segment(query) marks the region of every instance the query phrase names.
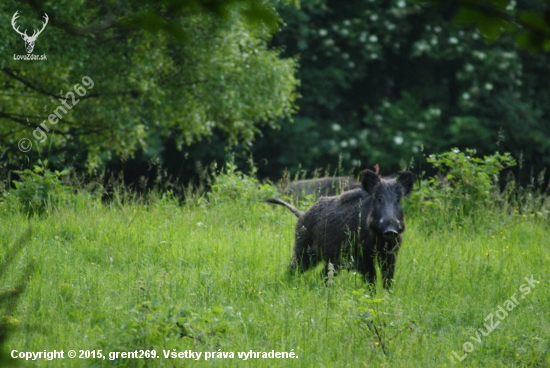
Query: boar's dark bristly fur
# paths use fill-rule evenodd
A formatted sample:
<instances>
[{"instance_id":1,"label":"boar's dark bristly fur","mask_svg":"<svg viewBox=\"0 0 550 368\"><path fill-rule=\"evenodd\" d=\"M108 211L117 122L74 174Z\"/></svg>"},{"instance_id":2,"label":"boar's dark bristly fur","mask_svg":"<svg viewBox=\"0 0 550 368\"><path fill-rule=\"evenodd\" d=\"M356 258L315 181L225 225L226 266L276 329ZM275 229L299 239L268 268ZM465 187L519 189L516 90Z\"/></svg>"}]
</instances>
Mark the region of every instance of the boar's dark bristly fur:
<instances>
[{"instance_id":1,"label":"boar's dark bristly fur","mask_svg":"<svg viewBox=\"0 0 550 368\"><path fill-rule=\"evenodd\" d=\"M316 266L321 261L326 261L325 270L326 275L329 261L337 269L350 264L356 269L372 284L375 280L375 260L380 265L385 288L391 284L397 255L405 228L404 216L400 200L411 193L413 185L413 173L404 171L395 179L383 179L370 170L363 170L361 182L362 188L347 191L338 196L321 198L305 212L301 212L293 206L277 198L269 198L267 202L284 206L298 217L295 233L294 252L290 268L302 272Z\"/></svg>"}]
</instances>

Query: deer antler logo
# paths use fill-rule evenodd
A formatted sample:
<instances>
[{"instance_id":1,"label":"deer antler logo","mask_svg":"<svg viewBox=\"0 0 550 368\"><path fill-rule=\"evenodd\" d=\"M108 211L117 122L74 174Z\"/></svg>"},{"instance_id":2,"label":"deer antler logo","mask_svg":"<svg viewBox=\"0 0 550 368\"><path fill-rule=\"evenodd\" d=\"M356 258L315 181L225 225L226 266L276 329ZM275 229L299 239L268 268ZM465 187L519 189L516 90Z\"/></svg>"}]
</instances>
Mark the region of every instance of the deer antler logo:
<instances>
[{"instance_id":1,"label":"deer antler logo","mask_svg":"<svg viewBox=\"0 0 550 368\"><path fill-rule=\"evenodd\" d=\"M33 35L29 37L26 32L19 31L19 25L16 29L16 20L19 16L17 10L12 18L11 24L14 30L21 35L25 43L25 47L28 54L31 54L32 52L37 38L47 25L49 19L47 14L45 13L44 17L45 21L40 31L34 30Z\"/></svg>"}]
</instances>

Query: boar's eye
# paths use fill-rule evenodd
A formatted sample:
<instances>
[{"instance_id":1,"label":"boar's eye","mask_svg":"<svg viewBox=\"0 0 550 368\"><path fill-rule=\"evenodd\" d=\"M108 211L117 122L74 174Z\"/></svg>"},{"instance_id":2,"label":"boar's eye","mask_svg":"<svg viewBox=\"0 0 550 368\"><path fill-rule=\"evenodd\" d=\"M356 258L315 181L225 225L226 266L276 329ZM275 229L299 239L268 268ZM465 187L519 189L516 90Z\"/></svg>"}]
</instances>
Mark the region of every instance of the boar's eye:
<instances>
[{"instance_id":1,"label":"boar's eye","mask_svg":"<svg viewBox=\"0 0 550 368\"><path fill-rule=\"evenodd\" d=\"M377 197L377 201L378 203L382 203L383 202L383 198L380 196L381 197Z\"/></svg>"}]
</instances>

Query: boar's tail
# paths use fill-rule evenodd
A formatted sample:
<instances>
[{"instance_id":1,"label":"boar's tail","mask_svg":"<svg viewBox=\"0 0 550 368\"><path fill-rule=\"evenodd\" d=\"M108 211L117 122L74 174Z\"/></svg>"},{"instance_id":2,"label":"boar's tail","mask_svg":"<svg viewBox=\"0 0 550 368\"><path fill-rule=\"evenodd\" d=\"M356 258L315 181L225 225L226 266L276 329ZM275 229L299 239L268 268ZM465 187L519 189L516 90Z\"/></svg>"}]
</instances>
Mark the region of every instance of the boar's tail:
<instances>
[{"instance_id":1,"label":"boar's tail","mask_svg":"<svg viewBox=\"0 0 550 368\"><path fill-rule=\"evenodd\" d=\"M305 214L290 204L280 199L276 198L267 198L266 202L274 204L281 205L289 209L296 217L300 218Z\"/></svg>"}]
</instances>

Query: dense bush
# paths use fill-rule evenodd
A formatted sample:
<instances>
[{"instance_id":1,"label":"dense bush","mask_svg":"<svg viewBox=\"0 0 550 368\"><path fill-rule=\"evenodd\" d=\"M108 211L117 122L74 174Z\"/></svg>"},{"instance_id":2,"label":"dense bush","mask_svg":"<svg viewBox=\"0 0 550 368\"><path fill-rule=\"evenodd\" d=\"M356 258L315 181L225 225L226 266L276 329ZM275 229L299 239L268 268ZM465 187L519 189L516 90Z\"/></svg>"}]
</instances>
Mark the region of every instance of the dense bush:
<instances>
[{"instance_id":1,"label":"dense bush","mask_svg":"<svg viewBox=\"0 0 550 368\"><path fill-rule=\"evenodd\" d=\"M233 161L226 162L225 168L215 177L212 185L212 189L208 196L209 200L216 202L223 201L239 200L246 201L261 201L267 198L272 197L277 195L277 190L273 185L266 183L261 184L254 175L256 170L253 165L251 175L247 175L241 172L235 165Z\"/></svg>"},{"instance_id":2,"label":"dense bush","mask_svg":"<svg viewBox=\"0 0 550 368\"><path fill-rule=\"evenodd\" d=\"M8 205L18 203L25 214L42 214L53 208L62 201L66 200L71 192L71 188L63 184L61 178L69 174L69 170L57 171L52 171L47 168L47 161L41 162L40 160L39 165L35 165L33 169L17 170L13 171L19 176L19 180L13 180L15 188L3 194L4 198Z\"/></svg>"},{"instance_id":3,"label":"dense bush","mask_svg":"<svg viewBox=\"0 0 550 368\"><path fill-rule=\"evenodd\" d=\"M427 208L438 208L449 211L469 212L473 209L483 207L498 199L500 195L499 177L502 170L516 165L516 161L509 153L501 154L497 152L491 156L475 157L476 151L468 148L464 153L455 148L450 151L435 155L429 155L427 161L438 171L437 175L421 180L419 188L413 195L415 206Z\"/></svg>"}]
</instances>

